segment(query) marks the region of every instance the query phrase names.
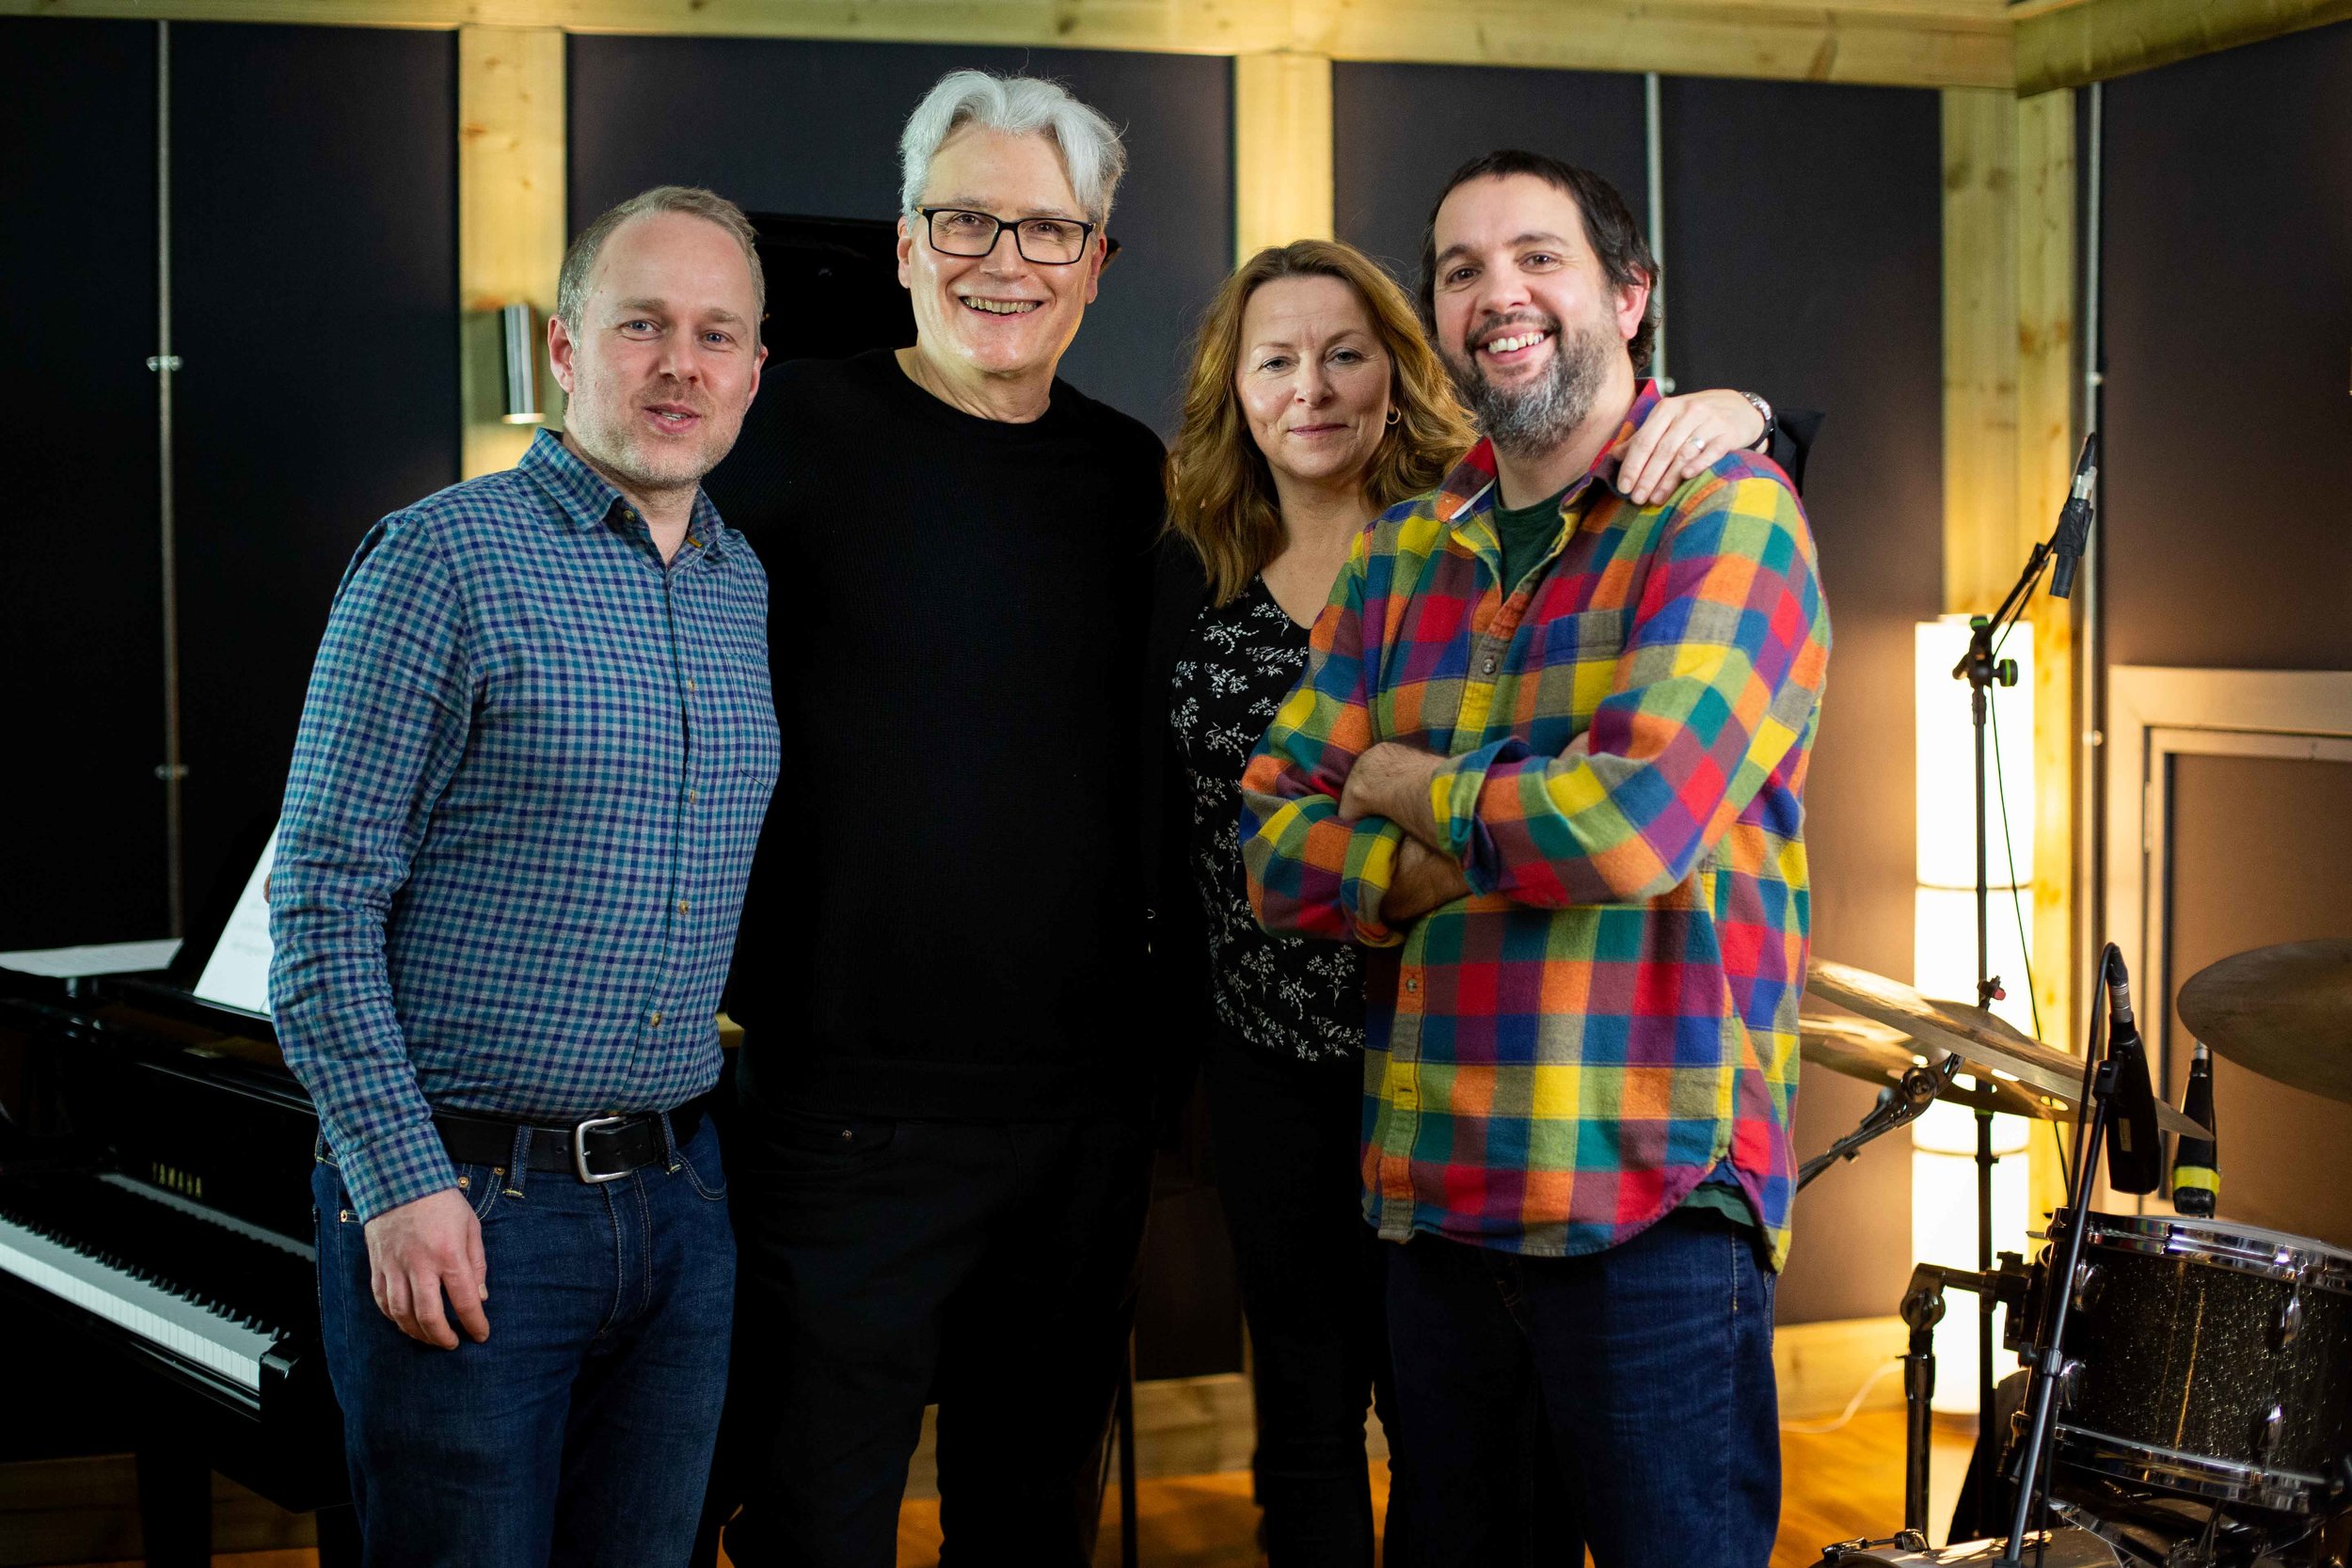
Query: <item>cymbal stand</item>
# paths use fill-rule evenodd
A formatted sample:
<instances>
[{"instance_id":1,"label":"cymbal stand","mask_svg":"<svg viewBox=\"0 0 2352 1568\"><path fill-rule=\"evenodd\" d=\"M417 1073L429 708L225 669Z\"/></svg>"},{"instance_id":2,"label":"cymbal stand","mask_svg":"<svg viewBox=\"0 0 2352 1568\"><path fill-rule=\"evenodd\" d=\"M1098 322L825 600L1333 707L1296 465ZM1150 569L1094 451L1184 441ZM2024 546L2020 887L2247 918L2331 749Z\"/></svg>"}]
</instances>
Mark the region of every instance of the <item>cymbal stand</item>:
<instances>
[{"instance_id":1,"label":"cymbal stand","mask_svg":"<svg viewBox=\"0 0 2352 1568\"><path fill-rule=\"evenodd\" d=\"M2068 1208L2052 1219L2052 1241L2056 1243L2063 1221L2063 1260L2049 1270L2045 1291L2045 1321L2036 1339L2026 1402L2032 1416L2021 1455L2017 1489L2005 1547L1994 1568L2021 1568L2020 1555L2038 1485L2047 1485L2042 1471L2051 1431L2053 1410L2064 1366L2062 1347L2088 1228L2087 1217L2122 1069L2111 1039L2102 1043L2094 1037L2086 1069L2084 1105ZM2111 981L2107 957L2115 952L2112 943L2102 954L2092 1012L2094 1036L2103 1013L2094 1004Z\"/></svg>"},{"instance_id":2,"label":"cymbal stand","mask_svg":"<svg viewBox=\"0 0 2352 1568\"><path fill-rule=\"evenodd\" d=\"M1838 1162L1852 1160L1862 1147L1886 1132L1915 1120L1955 1079L1962 1065L1958 1056L1948 1056L1935 1069L1915 1066L1909 1069L1898 1084L1882 1091L1876 1103L1852 1131L1800 1167L1798 1185L1800 1191Z\"/></svg>"},{"instance_id":3,"label":"cymbal stand","mask_svg":"<svg viewBox=\"0 0 2352 1568\"><path fill-rule=\"evenodd\" d=\"M1899 1311L1910 1333L1903 1363L1907 1419L1904 1529L1918 1536L1924 1550L1928 1522L1931 1450L1931 1401L1935 1381L1934 1329L1946 1314L1945 1290L1957 1289L1974 1292L1985 1303L2011 1307L2011 1331L2018 1327L2017 1310L2026 1299L2027 1280L2022 1255L2003 1252L1997 1271L1966 1271L1926 1262L1916 1265Z\"/></svg>"}]
</instances>

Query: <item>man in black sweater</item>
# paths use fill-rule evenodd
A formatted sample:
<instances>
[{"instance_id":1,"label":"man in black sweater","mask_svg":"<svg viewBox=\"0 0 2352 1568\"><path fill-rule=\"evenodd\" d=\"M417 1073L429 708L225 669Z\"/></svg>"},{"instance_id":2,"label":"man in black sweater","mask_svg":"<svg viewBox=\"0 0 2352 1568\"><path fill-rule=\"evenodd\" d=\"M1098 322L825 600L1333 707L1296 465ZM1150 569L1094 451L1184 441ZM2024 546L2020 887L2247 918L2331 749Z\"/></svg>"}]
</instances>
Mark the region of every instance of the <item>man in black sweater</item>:
<instances>
[{"instance_id":1,"label":"man in black sweater","mask_svg":"<svg viewBox=\"0 0 2352 1568\"><path fill-rule=\"evenodd\" d=\"M1147 1052L1132 1022L1144 980L1143 674L1152 542L1161 520L1160 446L1150 430L1057 380L1054 372L1096 291L1122 150L1111 125L1052 83L961 71L943 79L909 119L898 257L919 331L913 348L771 369L764 391L790 410L784 526L752 538L771 575L771 661L787 760L762 841L741 927L730 1007L747 1030L739 1064L742 1130L730 1148L741 1276L725 1484L745 1504L724 1537L738 1565L888 1565L898 1505L927 1401L941 1402L938 1451L948 1561L1076 1565L1087 1560L1096 1454L1125 1352L1126 1304L1148 1196Z\"/></svg>"}]
</instances>

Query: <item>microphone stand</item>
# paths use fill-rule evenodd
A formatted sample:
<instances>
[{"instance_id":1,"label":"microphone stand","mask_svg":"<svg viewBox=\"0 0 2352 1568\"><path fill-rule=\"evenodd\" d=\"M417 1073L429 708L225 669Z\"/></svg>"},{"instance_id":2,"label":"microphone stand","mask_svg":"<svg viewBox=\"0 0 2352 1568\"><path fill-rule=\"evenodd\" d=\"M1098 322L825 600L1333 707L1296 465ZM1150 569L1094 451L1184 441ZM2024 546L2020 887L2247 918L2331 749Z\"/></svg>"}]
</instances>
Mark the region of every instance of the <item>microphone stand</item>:
<instances>
[{"instance_id":1,"label":"microphone stand","mask_svg":"<svg viewBox=\"0 0 2352 1568\"><path fill-rule=\"evenodd\" d=\"M1971 641L1952 675L1970 684L1974 754L1975 903L1977 932L1978 1007L1987 1009L2005 994L1998 977L1990 974L1986 735L1990 687L2014 687L2019 677L2015 660L1994 657L1996 640L2021 617L2038 581L2052 560L2058 535L2036 544L2019 578L1992 617L1973 616ZM1978 1271L1989 1276L1994 1270L1991 1214L1994 1164L1992 1111L1977 1110L1977 1170ZM1992 1449L1994 1374L1994 1299L1979 1295L1979 1443ZM1979 1469L1979 1516L1986 1516L1992 1494L1991 1465Z\"/></svg>"},{"instance_id":2,"label":"microphone stand","mask_svg":"<svg viewBox=\"0 0 2352 1568\"><path fill-rule=\"evenodd\" d=\"M2094 1039L2090 1054L2096 1061L2087 1065L2082 1132L2077 1141L2074 1179L2067 1208L2052 1221L2055 1252L2058 1221L2063 1219L2063 1262L2047 1275L2045 1323L2032 1364L2027 1403L2032 1415L2021 1458L2017 1487L2004 1549L1994 1568L2022 1568L2021 1557L2052 1422L2053 1409L2064 1365L2061 1348L2074 1296L2096 1176L2122 1069L2110 1037L2102 1052ZM2098 991L2111 983L2107 958L2115 951L2111 943L2102 956L2092 1000L2093 1031L2098 1029Z\"/></svg>"}]
</instances>

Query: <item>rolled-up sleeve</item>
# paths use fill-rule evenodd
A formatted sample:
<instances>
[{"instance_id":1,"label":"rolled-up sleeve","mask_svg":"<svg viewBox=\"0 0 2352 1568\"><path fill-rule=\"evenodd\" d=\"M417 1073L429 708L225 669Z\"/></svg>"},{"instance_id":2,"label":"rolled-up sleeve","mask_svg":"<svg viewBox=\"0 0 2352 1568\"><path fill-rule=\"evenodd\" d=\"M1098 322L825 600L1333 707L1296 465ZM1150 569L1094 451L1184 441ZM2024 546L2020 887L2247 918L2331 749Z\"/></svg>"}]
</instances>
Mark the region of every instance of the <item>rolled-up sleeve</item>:
<instances>
[{"instance_id":1,"label":"rolled-up sleeve","mask_svg":"<svg viewBox=\"0 0 2352 1568\"><path fill-rule=\"evenodd\" d=\"M271 1005L285 1059L312 1096L348 1191L364 1219L455 1183L407 1054L389 980L385 945L387 916L408 874L432 808L463 756L474 701L458 586L422 528L395 514L363 539L340 585L310 682L280 820L270 890Z\"/></svg>"},{"instance_id":2,"label":"rolled-up sleeve","mask_svg":"<svg viewBox=\"0 0 2352 1568\"><path fill-rule=\"evenodd\" d=\"M1658 897L1678 886L1749 805L1813 723L1826 672L1830 634L1808 530L1793 493L1773 475L1730 478L1672 522L1636 607L1612 685L1586 729L1556 756L1535 755L1521 738L1505 738L1450 760L1432 784L1432 807L1474 889L1541 908L1632 903Z\"/></svg>"},{"instance_id":3,"label":"rolled-up sleeve","mask_svg":"<svg viewBox=\"0 0 2352 1568\"><path fill-rule=\"evenodd\" d=\"M1316 621L1306 670L1254 752L1242 780L1241 844L1253 911L1268 931L1386 946L1403 940L1380 919L1404 832L1385 817L1342 821L1338 804L1353 762L1376 740L1369 695L1370 665L1365 640L1364 588L1370 531L1359 535L1328 604Z\"/></svg>"}]
</instances>

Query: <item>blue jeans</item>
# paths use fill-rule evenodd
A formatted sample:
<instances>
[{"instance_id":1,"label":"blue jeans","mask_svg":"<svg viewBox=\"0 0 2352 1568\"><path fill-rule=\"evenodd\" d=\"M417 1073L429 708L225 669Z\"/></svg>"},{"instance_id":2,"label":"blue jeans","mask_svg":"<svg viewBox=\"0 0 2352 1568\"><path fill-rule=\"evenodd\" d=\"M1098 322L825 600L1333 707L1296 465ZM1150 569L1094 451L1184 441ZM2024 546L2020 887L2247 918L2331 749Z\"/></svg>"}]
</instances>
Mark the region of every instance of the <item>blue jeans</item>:
<instances>
[{"instance_id":1,"label":"blue jeans","mask_svg":"<svg viewBox=\"0 0 2352 1568\"><path fill-rule=\"evenodd\" d=\"M1388 1266L1390 1328L1400 1405L1413 1439L1412 1497L1417 1567L1519 1560L1517 1528L1527 1496L1565 1490L1570 1517L1535 1521L1536 1560L1571 1563L1580 1529L1598 1568L1766 1568L1773 1544L1779 1503L1778 1403L1772 1359L1772 1276L1758 1261L1752 1231L1712 1212L1680 1211L1610 1251L1570 1259L1523 1257L1420 1234L1392 1251ZM1562 1473L1559 1486L1528 1473L1534 1444L1525 1426L1531 1390Z\"/></svg>"},{"instance_id":2,"label":"blue jeans","mask_svg":"<svg viewBox=\"0 0 2352 1568\"><path fill-rule=\"evenodd\" d=\"M706 1488L726 1378L735 1258L717 1135L707 1121L672 1159L606 1184L586 1185L569 1174L463 1164L457 1168L482 1227L488 1278L489 1339L443 1351L406 1338L373 1303L363 1227L328 1154L314 1166L322 1330L328 1369L343 1415L354 1497L368 1563L407 1568L548 1568L549 1564L652 1568L687 1560Z\"/></svg>"}]
</instances>

